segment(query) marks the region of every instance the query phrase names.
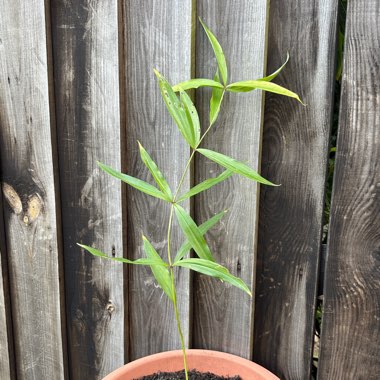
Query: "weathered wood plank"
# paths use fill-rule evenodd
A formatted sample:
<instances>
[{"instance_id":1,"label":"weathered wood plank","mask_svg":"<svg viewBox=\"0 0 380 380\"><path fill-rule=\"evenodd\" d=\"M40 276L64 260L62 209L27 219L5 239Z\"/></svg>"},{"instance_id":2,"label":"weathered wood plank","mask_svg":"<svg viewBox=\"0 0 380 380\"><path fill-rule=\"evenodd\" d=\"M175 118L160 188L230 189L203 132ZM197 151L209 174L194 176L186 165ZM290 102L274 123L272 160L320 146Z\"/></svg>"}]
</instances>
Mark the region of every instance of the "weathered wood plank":
<instances>
[{"instance_id":1,"label":"weathered wood plank","mask_svg":"<svg viewBox=\"0 0 380 380\"><path fill-rule=\"evenodd\" d=\"M175 188L184 169L189 153L188 147L172 121L161 97L157 81L152 68L156 68L172 83L191 78L191 32L192 2L188 0L180 2L164 0L124 1L125 15L126 98L127 116L127 165L129 174L151 182L151 176L139 157L137 142L139 140L155 161L165 176L171 188ZM149 268L130 268L129 296L130 306L130 360L149 354L180 347L172 306L156 283ZM141 236L143 232L161 254L166 258L167 238L167 225L169 217L169 207L161 201L154 199L128 188L128 256L133 259L144 256ZM189 273L185 270L177 273L178 295L181 318L186 341L189 337ZM178 248L183 239L180 229L175 223L171 240L173 246ZM186 190L189 186L189 176L187 175L182 189Z\"/></svg>"},{"instance_id":2,"label":"weathered wood plank","mask_svg":"<svg viewBox=\"0 0 380 380\"><path fill-rule=\"evenodd\" d=\"M0 191L0 373L3 380L11 380L14 375L11 371L14 370L12 361L13 357L13 352L10 351L12 344L13 337L11 334L11 326L9 296L9 291L7 271L5 260L6 258L6 249L4 228L3 221L3 215L2 194ZM1 164L0 169L1 171Z\"/></svg>"},{"instance_id":3,"label":"weathered wood plank","mask_svg":"<svg viewBox=\"0 0 380 380\"><path fill-rule=\"evenodd\" d=\"M196 198L194 207L198 224L224 209L230 210L223 220L207 234L207 240L218 262L228 267L232 273L244 279L249 286L253 289L257 232L258 190L257 184L241 177L235 176ZM198 1L197 13L216 35L224 50L229 67L230 82L263 77L265 71L266 39L266 27L268 8L268 1L262 0L253 2L240 0L235 2L223 1ZM252 351L253 321L253 301L239 290L203 276L196 276L194 284L194 327L193 346L226 351L251 359ZM263 114L263 93L258 91L248 94L226 94L219 120L205 140L204 146L249 163L253 169L259 168L261 129ZM216 70L216 63L212 49L201 26L197 23L196 58L197 77L213 78ZM198 157L195 168L195 181L199 182L215 174L220 170L218 166ZM202 118L203 128L208 126L210 90L199 90L197 94L197 104L202 110Z\"/></svg>"},{"instance_id":4,"label":"weathered wood plank","mask_svg":"<svg viewBox=\"0 0 380 380\"><path fill-rule=\"evenodd\" d=\"M329 142L329 134L333 100L335 43L336 37L337 1L313 2L306 0L271 0L268 50L268 74L278 67L289 50L290 62L275 82L297 92L308 105L303 107L293 99L267 94L266 101L263 141L262 174L283 186L277 188L261 187L254 344L254 360L268 368L284 379L308 379L310 375L313 339L314 315L321 237L324 191Z\"/></svg>"},{"instance_id":5,"label":"weathered wood plank","mask_svg":"<svg viewBox=\"0 0 380 380\"><path fill-rule=\"evenodd\" d=\"M321 355L318 374L319 379L378 379L380 372L379 343L380 339L380 275L379 271L380 217L379 209L380 199L380 76L380 3L375 0L366 1L360 0L349 2L347 13L344 65L334 184L329 235L327 265L324 292L324 310L321 343Z\"/></svg>"},{"instance_id":6,"label":"weathered wood plank","mask_svg":"<svg viewBox=\"0 0 380 380\"><path fill-rule=\"evenodd\" d=\"M5 205L5 223L7 242L7 251L15 345L17 379L64 379L64 367L61 316L61 301L59 275L59 256L57 236L56 206L50 123L44 1L23 2L3 0L0 4L1 11L0 16L0 137L3 190L7 205Z\"/></svg>"},{"instance_id":7,"label":"weathered wood plank","mask_svg":"<svg viewBox=\"0 0 380 380\"><path fill-rule=\"evenodd\" d=\"M121 170L118 56L118 24L117 1L99 1L95 2L81 1L51 1L55 84L62 209L68 336L68 349L71 366L70 379L100 379L124 363L124 335L123 265L117 263L99 259L79 250L75 243L81 242L116 256L123 256L121 183L102 172L96 165L97 160Z\"/></svg>"}]
</instances>

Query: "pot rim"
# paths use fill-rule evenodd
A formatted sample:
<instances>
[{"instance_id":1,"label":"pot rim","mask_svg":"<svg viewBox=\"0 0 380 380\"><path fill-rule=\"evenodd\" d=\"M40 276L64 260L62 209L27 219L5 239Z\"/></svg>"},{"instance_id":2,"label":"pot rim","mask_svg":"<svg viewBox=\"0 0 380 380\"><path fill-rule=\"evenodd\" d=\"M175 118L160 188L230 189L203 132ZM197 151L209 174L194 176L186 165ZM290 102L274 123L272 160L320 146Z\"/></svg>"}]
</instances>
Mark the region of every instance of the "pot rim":
<instances>
[{"instance_id":1,"label":"pot rim","mask_svg":"<svg viewBox=\"0 0 380 380\"><path fill-rule=\"evenodd\" d=\"M186 350L190 370L194 368L202 372L213 372L218 375L225 376L240 375L243 380L280 380L277 376L258 364L251 361L232 354L212 350L194 349ZM106 376L103 380L131 380L160 371L170 372L174 371L183 370L182 350L173 350L150 355L131 362L119 368ZM208 363L217 363L216 369ZM235 368L240 368L237 374ZM195 360L196 364L192 364ZM150 370L146 369L150 366ZM253 374L256 377L252 378Z\"/></svg>"}]
</instances>

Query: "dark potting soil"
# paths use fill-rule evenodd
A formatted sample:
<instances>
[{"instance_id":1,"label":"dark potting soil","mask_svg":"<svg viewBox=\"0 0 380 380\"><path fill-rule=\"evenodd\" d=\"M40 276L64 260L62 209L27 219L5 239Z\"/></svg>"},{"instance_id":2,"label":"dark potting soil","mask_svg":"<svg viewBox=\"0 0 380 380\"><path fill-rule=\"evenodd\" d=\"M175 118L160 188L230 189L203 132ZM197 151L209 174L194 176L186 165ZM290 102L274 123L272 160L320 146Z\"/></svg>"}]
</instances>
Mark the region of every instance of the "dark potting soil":
<instances>
[{"instance_id":1,"label":"dark potting soil","mask_svg":"<svg viewBox=\"0 0 380 380\"><path fill-rule=\"evenodd\" d=\"M176 372L159 372L151 375L145 376L134 380L185 380L185 373L183 370ZM189 380L241 380L241 376L227 377L219 376L209 372L205 373L206 372L199 372L195 370L188 371L188 376Z\"/></svg>"}]
</instances>

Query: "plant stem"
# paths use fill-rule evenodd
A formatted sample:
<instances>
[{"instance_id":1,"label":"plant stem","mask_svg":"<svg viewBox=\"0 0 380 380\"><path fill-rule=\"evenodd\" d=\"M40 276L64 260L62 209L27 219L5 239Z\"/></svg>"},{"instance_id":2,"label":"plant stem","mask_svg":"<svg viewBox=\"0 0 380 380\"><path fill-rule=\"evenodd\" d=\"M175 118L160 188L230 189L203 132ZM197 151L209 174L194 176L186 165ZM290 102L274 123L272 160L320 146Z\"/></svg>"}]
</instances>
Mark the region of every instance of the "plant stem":
<instances>
[{"instance_id":1,"label":"plant stem","mask_svg":"<svg viewBox=\"0 0 380 380\"><path fill-rule=\"evenodd\" d=\"M174 206L176 202L177 196L182 185L196 151L199 146L205 137L212 127L213 123L210 124L204 133L201 137L197 145L193 149L189 158L187 162L183 173L176 189L175 194L172 201L168 225L167 240L167 248L168 262L169 264L172 283L173 301L173 305L175 313L175 317L177 322L177 328L179 333L183 355L185 375L186 380L188 380L188 374L187 359L185 343L182 331L178 308L177 303L177 296L175 284L175 279L174 272L172 264L171 255L170 239L173 220ZM221 103L222 101L225 90L224 89L221 99Z\"/></svg>"},{"instance_id":2,"label":"plant stem","mask_svg":"<svg viewBox=\"0 0 380 380\"><path fill-rule=\"evenodd\" d=\"M185 376L186 380L188 380L188 372L187 359L185 343L182 331L178 308L177 303L177 297L175 285L174 271L172 267L171 266L170 270L172 282L173 296L173 304L175 313L175 317L177 322L177 328L179 333L183 355L184 368L185 372Z\"/></svg>"}]
</instances>

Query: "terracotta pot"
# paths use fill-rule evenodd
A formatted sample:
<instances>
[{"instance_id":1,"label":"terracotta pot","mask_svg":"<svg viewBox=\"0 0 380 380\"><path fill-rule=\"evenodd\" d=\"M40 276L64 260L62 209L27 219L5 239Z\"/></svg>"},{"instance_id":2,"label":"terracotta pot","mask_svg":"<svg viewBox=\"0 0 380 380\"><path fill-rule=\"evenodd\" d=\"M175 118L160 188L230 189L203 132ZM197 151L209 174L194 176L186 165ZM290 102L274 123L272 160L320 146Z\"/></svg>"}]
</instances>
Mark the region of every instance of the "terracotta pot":
<instances>
[{"instance_id":1,"label":"terracotta pot","mask_svg":"<svg viewBox=\"0 0 380 380\"><path fill-rule=\"evenodd\" d=\"M192 349L187 351L188 369L195 369L201 372L211 372L217 375L224 376L230 376L239 375L244 380L279 380L279 378L261 366L248 360L229 354L215 351ZM148 356L129 363L118 369L107 376L102 380L131 380L158 372L173 372L183 370L182 350L177 350L160 353Z\"/></svg>"}]
</instances>

